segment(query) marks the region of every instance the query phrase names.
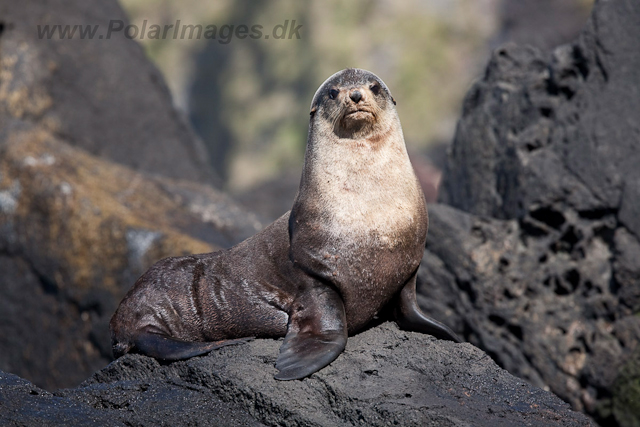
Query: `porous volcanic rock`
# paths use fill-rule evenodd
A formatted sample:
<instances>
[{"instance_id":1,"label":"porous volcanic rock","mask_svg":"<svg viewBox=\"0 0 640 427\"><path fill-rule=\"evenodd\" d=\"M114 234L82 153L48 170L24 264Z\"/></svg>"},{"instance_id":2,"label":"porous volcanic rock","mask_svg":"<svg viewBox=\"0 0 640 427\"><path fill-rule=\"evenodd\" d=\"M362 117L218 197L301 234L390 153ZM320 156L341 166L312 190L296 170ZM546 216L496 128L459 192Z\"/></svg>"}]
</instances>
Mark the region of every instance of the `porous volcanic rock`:
<instances>
[{"instance_id":1,"label":"porous volcanic rock","mask_svg":"<svg viewBox=\"0 0 640 427\"><path fill-rule=\"evenodd\" d=\"M547 387L578 409L586 411L604 424L632 425L617 416L625 399L615 395L618 384L634 384L622 381L639 354L640 330L640 112L640 3L600 0L578 41L557 48L547 57L535 48L507 45L495 51L483 77L468 93L446 167L441 200L453 206L430 206L431 224L421 274L422 303L433 316L441 318L487 352L504 368L539 387Z\"/></svg>"},{"instance_id":2,"label":"porous volcanic rock","mask_svg":"<svg viewBox=\"0 0 640 427\"><path fill-rule=\"evenodd\" d=\"M48 394L12 376L0 376L0 422L4 425L61 425L65 422L100 425L107 418L110 425L252 425L289 426L396 425L409 426L442 425L453 426L588 426L592 424L585 415L569 410L568 405L552 394L532 386L502 370L482 351L470 345L437 340L431 336L400 331L394 324L385 323L349 339L345 352L328 367L304 380L284 382L273 380L275 358L282 340L258 340L234 347L225 347L206 356L168 364L160 364L154 359L139 355L126 355L99 372L79 387Z\"/></svg>"}]
</instances>

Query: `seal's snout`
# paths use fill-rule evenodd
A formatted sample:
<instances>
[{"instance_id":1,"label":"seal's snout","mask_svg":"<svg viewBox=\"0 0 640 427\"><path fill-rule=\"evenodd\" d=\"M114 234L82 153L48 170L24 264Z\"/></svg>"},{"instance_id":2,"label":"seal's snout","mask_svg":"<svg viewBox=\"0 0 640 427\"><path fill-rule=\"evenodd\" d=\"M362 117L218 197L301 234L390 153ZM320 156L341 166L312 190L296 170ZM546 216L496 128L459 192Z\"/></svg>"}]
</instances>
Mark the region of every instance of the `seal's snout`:
<instances>
[{"instance_id":1,"label":"seal's snout","mask_svg":"<svg viewBox=\"0 0 640 427\"><path fill-rule=\"evenodd\" d=\"M350 97L353 102L357 104L362 98L362 94L359 90L355 90L350 93Z\"/></svg>"}]
</instances>

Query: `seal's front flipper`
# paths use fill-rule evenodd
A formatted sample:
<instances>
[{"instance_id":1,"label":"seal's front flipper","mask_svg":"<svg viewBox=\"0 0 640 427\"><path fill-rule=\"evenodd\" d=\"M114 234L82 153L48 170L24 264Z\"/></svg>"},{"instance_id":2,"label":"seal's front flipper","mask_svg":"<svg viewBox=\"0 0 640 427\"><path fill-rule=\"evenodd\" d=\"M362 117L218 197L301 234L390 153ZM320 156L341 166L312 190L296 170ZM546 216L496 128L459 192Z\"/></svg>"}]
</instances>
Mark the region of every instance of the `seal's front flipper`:
<instances>
[{"instance_id":1,"label":"seal's front flipper","mask_svg":"<svg viewBox=\"0 0 640 427\"><path fill-rule=\"evenodd\" d=\"M169 361L186 359L192 357L208 353L213 350L224 346L240 344L251 340L254 338L244 338L211 342L191 342L180 340L164 335L145 331L138 334L133 341L134 347L138 352L155 358L161 360L165 360Z\"/></svg>"},{"instance_id":2,"label":"seal's front flipper","mask_svg":"<svg viewBox=\"0 0 640 427\"><path fill-rule=\"evenodd\" d=\"M288 329L275 366L280 372L273 377L279 380L291 380L304 378L323 368L336 359L346 346L347 336L346 317L343 303L337 292L327 286L307 292L296 300L289 321Z\"/></svg>"},{"instance_id":3,"label":"seal's front flipper","mask_svg":"<svg viewBox=\"0 0 640 427\"><path fill-rule=\"evenodd\" d=\"M417 332L427 333L441 339L451 340L455 342L463 342L449 327L423 314L417 304L416 293L416 285L417 271L407 283L402 290L398 299L398 305L396 308L396 322L401 329Z\"/></svg>"},{"instance_id":4,"label":"seal's front flipper","mask_svg":"<svg viewBox=\"0 0 640 427\"><path fill-rule=\"evenodd\" d=\"M291 380L304 378L316 372L329 364L338 357L345 347L347 338L346 334L342 331L326 331L320 334L312 333L298 333L292 332L288 333L283 344L280 349L280 353L275 366L280 372L273 377L278 380Z\"/></svg>"}]
</instances>

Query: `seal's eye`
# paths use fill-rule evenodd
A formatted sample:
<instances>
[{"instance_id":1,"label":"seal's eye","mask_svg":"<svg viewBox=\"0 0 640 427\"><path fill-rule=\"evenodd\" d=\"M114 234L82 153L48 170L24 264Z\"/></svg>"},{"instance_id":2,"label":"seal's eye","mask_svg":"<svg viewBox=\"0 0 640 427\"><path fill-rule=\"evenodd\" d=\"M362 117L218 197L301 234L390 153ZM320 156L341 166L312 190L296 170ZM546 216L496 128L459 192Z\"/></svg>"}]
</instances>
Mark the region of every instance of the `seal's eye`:
<instances>
[{"instance_id":1,"label":"seal's eye","mask_svg":"<svg viewBox=\"0 0 640 427\"><path fill-rule=\"evenodd\" d=\"M334 99L338 96L339 92L339 91L335 89L331 89L329 92L329 95L330 99Z\"/></svg>"},{"instance_id":2,"label":"seal's eye","mask_svg":"<svg viewBox=\"0 0 640 427\"><path fill-rule=\"evenodd\" d=\"M372 83L369 88L375 95L379 95L378 94L380 90L380 85L376 83Z\"/></svg>"}]
</instances>

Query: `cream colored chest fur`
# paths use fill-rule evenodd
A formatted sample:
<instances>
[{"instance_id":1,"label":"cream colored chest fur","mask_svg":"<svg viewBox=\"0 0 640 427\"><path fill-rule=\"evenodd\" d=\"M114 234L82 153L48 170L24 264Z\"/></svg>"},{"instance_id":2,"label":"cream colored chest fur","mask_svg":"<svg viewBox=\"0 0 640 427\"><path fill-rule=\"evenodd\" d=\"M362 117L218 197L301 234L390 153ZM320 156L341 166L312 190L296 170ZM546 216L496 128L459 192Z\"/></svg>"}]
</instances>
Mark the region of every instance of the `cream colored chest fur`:
<instances>
[{"instance_id":1,"label":"cream colored chest fur","mask_svg":"<svg viewBox=\"0 0 640 427\"><path fill-rule=\"evenodd\" d=\"M394 245L393 238L408 227L414 227L420 210L419 204L424 204L419 187L402 141L388 141L383 146L375 147L371 144L350 141L340 144L340 140L328 149L324 148L323 157L316 159L313 174L313 184L316 188L316 194L323 199L322 205L331 224L330 233L342 236L363 236L374 235L386 243Z\"/></svg>"}]
</instances>

